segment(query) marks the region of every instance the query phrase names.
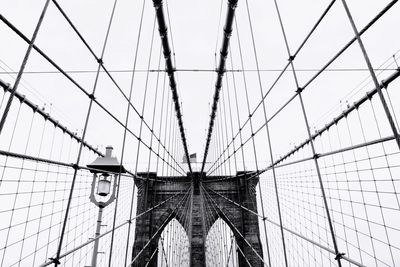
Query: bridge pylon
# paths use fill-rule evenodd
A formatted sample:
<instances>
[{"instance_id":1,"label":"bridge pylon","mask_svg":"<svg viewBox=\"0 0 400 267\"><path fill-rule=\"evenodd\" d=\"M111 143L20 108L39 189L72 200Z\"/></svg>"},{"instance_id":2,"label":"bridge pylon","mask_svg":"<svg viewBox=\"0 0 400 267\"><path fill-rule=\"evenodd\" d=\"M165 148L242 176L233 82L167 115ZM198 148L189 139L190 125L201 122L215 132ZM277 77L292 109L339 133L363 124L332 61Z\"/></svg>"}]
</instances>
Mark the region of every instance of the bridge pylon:
<instances>
[{"instance_id":1,"label":"bridge pylon","mask_svg":"<svg viewBox=\"0 0 400 267\"><path fill-rule=\"evenodd\" d=\"M235 237L237 245L238 266L248 266L248 262L253 266L263 266L263 261L259 258L263 256L258 223L259 219L251 210L257 213L256 194L255 188L258 182L258 176L248 180L249 173L243 172L238 172L235 178L221 177L206 177L197 171L184 177L157 177L156 173L140 173L140 177L149 177L149 180L137 180L136 184L138 188L138 200L137 215L138 215L181 192L182 194L153 209L136 220L135 237L132 255L132 259L137 258L133 266L146 266L153 267L157 266L158 254L157 250L159 239L164 228L172 219L176 219L184 228L189 240L189 259L191 267L201 267L206 266L206 238L213 224L220 218L229 226Z\"/></svg>"}]
</instances>

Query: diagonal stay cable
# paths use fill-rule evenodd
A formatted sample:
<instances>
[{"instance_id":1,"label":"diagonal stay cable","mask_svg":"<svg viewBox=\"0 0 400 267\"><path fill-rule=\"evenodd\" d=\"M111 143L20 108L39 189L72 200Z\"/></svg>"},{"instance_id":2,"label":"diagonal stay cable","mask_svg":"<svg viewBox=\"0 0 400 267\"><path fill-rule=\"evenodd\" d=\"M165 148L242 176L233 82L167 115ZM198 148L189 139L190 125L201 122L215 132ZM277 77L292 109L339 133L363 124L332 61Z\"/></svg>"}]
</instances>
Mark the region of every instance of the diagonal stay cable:
<instances>
[{"instance_id":1,"label":"diagonal stay cable","mask_svg":"<svg viewBox=\"0 0 400 267\"><path fill-rule=\"evenodd\" d=\"M235 205L244 210L249 212L274 225L280 228L281 226L279 223L272 220L267 217L264 217L256 212L241 205L241 204L234 201L228 198L209 188L205 188L202 184L202 186L210 199L213 200L216 206L223 213L216 202L210 195L207 191L208 190L229 202ZM313 240L306 237L301 234L294 231L284 226L282 226L283 229L288 232L324 250L331 253L331 254L335 254L335 251ZM364 265L344 255L343 254L342 259L343 259L354 265L358 266L363 267ZM226 216L225 213L224 216Z\"/></svg>"},{"instance_id":2,"label":"diagonal stay cable","mask_svg":"<svg viewBox=\"0 0 400 267\"><path fill-rule=\"evenodd\" d=\"M136 67L137 58L139 49L138 49L140 42L145 5L146 1L144 0L142 5L142 9L139 27L138 39L137 40L134 63L133 69L137 68ZM146 101L147 97L148 83L149 72L147 72L145 81L144 92L142 103L141 118L144 114ZM151 59L153 52L154 35L155 27L155 19L153 23L151 39L150 46L150 51L148 59L148 69L150 66ZM127 231L126 247L125 254L125 266L127 261L128 255L129 245L131 230L131 225L129 223ZM139 141L137 144L136 153L135 173L139 172L138 171L138 164L141 146ZM137 186L133 185L132 192L130 213L129 217L131 217L133 212L133 206L135 195L135 190ZM130 100L132 97L134 79L135 75L132 72L131 80L129 98ZM142 136L143 120L141 120L139 128L139 138L143 137ZM127 116L126 124L129 120L129 115L130 107L128 104ZM112 256L110 252L109 261L110 266L112 261ZM114 233L112 236L112 241L114 241ZM116 219L116 211L114 215ZM125 133L124 135L124 142L125 140Z\"/></svg>"},{"instance_id":3,"label":"diagonal stay cable","mask_svg":"<svg viewBox=\"0 0 400 267\"><path fill-rule=\"evenodd\" d=\"M213 101L208 130L205 148L202 164L201 171L202 173L204 170L210 144L212 136L213 128L216 116L219 98L220 92L222 87L222 83L225 70L226 61L228 54L229 43L232 32L233 22L237 5L238 0L228 0L228 7L224 29L224 37L222 43L222 47L220 51L220 55L219 64L217 70L217 80L215 86L215 90L214 94Z\"/></svg>"},{"instance_id":4,"label":"diagonal stay cable","mask_svg":"<svg viewBox=\"0 0 400 267\"><path fill-rule=\"evenodd\" d=\"M190 198L189 199L190 194L188 193L192 190L191 186L188 191L186 193L177 204L173 211L172 211L157 230L151 237L148 241L139 252L135 256L127 266L132 266L135 261L136 261L149 245L153 240L168 223L170 220L170 219L179 208L183 207L183 206L184 201L186 206L186 204Z\"/></svg>"},{"instance_id":5,"label":"diagonal stay cable","mask_svg":"<svg viewBox=\"0 0 400 267\"><path fill-rule=\"evenodd\" d=\"M99 156L103 156L103 154L96 149L85 141L84 141L74 133L68 129L57 120L54 118L49 114L40 109L39 108L38 106L28 99L23 95L16 91L14 97L15 97L22 103L26 104L35 114L35 112L42 116L44 119L50 121L55 127L60 129L63 132L67 134L73 139L74 139L78 142L81 143L91 151L99 155ZM11 92L12 89L11 86L0 79L0 85L5 90L3 91L12 93Z\"/></svg>"},{"instance_id":6,"label":"diagonal stay cable","mask_svg":"<svg viewBox=\"0 0 400 267\"><path fill-rule=\"evenodd\" d=\"M145 215L155 209L163 205L180 195L184 193L187 195L190 190L190 188L185 192L183 190L177 193L165 200L157 204L152 207L141 213L136 215L136 216L131 218L125 222L96 237L64 253L60 255L59 259L61 259L80 249L105 236L131 222ZM39 266L41 267L48 266L54 263L50 260Z\"/></svg>"},{"instance_id":7,"label":"diagonal stay cable","mask_svg":"<svg viewBox=\"0 0 400 267\"><path fill-rule=\"evenodd\" d=\"M320 136L325 132L335 125L341 120L346 117L352 112L357 109L365 102L370 99L379 91L375 88L367 92L365 96L355 102L345 110L338 116L328 123L321 129L317 131L312 135L311 139L309 138L280 158L268 167L268 170L273 165L277 165L288 158L295 153L301 149L305 146L313 139L313 140ZM400 76L400 67L397 71L392 74L387 78L380 83L380 88L385 88L392 82Z\"/></svg>"},{"instance_id":8,"label":"diagonal stay cable","mask_svg":"<svg viewBox=\"0 0 400 267\"><path fill-rule=\"evenodd\" d=\"M177 89L177 84L175 78L174 72L175 72L172 61L171 55L171 51L168 38L168 30L166 24L164 12L163 7L163 0L153 0L154 8L155 8L158 25L163 49L163 53L165 58L166 72L168 73L170 85L172 93L176 115L178 121L181 138L189 169L190 173L192 170L189 158L189 154L187 145L187 141L183 124L181 109Z\"/></svg>"},{"instance_id":9,"label":"diagonal stay cable","mask_svg":"<svg viewBox=\"0 0 400 267\"><path fill-rule=\"evenodd\" d=\"M286 159L302 148L307 145L310 141L315 139L334 125L338 123L338 122L360 106L365 102L375 96L379 89L375 88L365 94L365 96L355 102L339 115L332 120L319 130L315 131L311 139L309 138L300 144L296 146L290 151L283 156L272 165L267 168L269 169ZM387 88L390 83L397 79L400 75L400 68L399 68L379 84L380 88ZM297 94L296 94L287 102L264 123L260 125L258 129L254 133L256 136L263 128L268 123L287 105L292 101ZM243 143L244 145L251 140L252 136L248 137ZM228 154L228 159L236 153L237 153L238 149L236 149L229 156ZM220 165L226 163L223 161L213 169L216 170Z\"/></svg>"},{"instance_id":10,"label":"diagonal stay cable","mask_svg":"<svg viewBox=\"0 0 400 267\"><path fill-rule=\"evenodd\" d=\"M232 256L233 262L234 260L234 255L232 255L234 251L233 252L233 248L235 240L233 235L231 235L231 240L230 249L228 255L226 266L227 267L229 267L229 265L231 254Z\"/></svg>"},{"instance_id":11,"label":"diagonal stay cable","mask_svg":"<svg viewBox=\"0 0 400 267\"><path fill-rule=\"evenodd\" d=\"M234 136L226 149L224 149L223 153L226 153L225 152L238 136L247 123L249 123L250 119L255 113L261 105L262 103L278 82L281 78L285 72L289 71L288 68L290 64L290 62L288 62L283 69L278 72L280 72L279 74L270 87L264 95L261 100L254 109L252 113L250 113L248 118L244 123L239 129L238 133ZM296 51L294 55L295 57L301 51L303 47L319 25L328 13L331 8L336 0L332 0L328 6L327 6L322 14L312 28L305 38ZM216 162L214 162L214 163L209 169L207 172L208 174ZM257 69L251 71L261 72L262 70ZM222 156L220 155L218 159L217 160Z\"/></svg>"},{"instance_id":12,"label":"diagonal stay cable","mask_svg":"<svg viewBox=\"0 0 400 267\"><path fill-rule=\"evenodd\" d=\"M356 41L356 37L354 37L340 49L326 64L317 71L315 75L310 78L301 88L303 91L323 72L328 70L326 69ZM359 31L360 37L371 27L399 1L397 0L392 0L389 4L382 9L376 16L371 19L363 29ZM267 92L266 92L261 100L254 109L250 115L253 116L259 107L260 109L262 103L274 87L286 71L288 71L288 67L290 66L290 62L288 62L273 83ZM297 97L298 93L297 91L293 96L278 109L269 119L269 121L277 115L292 101ZM240 128L232 139L227 148L222 152L225 153L227 149L231 146L234 141L239 135L239 134L244 128L247 123L249 123L249 117ZM210 172L211 168L217 163L215 161L213 165L207 172ZM314 27L310 34L315 31ZM300 51L299 49L296 52L297 55ZM290 58L294 60L293 56ZM222 156L221 154L217 160ZM327 14L324 12L324 16ZM318 20L318 24L321 22ZM309 39L309 36L305 37ZM330 5L327 7L330 8Z\"/></svg>"},{"instance_id":13,"label":"diagonal stay cable","mask_svg":"<svg viewBox=\"0 0 400 267\"><path fill-rule=\"evenodd\" d=\"M56 0L52 0L52 1L56 7L67 21L68 23L84 44L101 67L103 71L104 71L121 94L125 100L129 102L129 105L140 119L148 130L150 131L151 135L155 137L164 149L167 147L162 143L160 138L157 137L153 130L145 120L144 118L138 110L129 99L125 93L115 79L111 74L112 71L108 70L104 64L103 57L99 58L95 53L91 47L77 28L69 17ZM136 67L134 69L126 72L133 73L137 72ZM141 70L144 72L154 72L157 70L153 70L147 69L149 70ZM167 154L172 157L168 150ZM173 160L176 162L176 159Z\"/></svg>"},{"instance_id":14,"label":"diagonal stay cable","mask_svg":"<svg viewBox=\"0 0 400 267\"><path fill-rule=\"evenodd\" d=\"M310 141L315 139L320 136L325 132L329 130L332 126L337 125L337 123L348 116L352 112L357 109L365 102L372 99L377 93L377 88L374 88L366 93L363 97L356 101L339 115L333 119L322 128L318 130L309 138L304 141L300 144L295 146L294 148L278 159L272 163L267 167L256 172L250 177L247 179L251 179L269 170L273 167L277 167L277 168L294 164L306 161L312 159L312 157L305 158L284 164L279 164L281 163L310 143ZM338 153L365 146L377 143L391 140L395 138L393 135L389 137L381 138L368 142L329 152L322 154L318 154L318 157L321 157L331 155ZM381 88L387 88L390 83L391 83L399 77L400 77L400 67L395 72L381 82L380 85ZM210 182L214 181L235 179L235 176L222 177L224 178L210 180ZM244 145L251 140L251 136L243 142ZM264 123L255 133L256 134L264 127ZM232 154L228 156L228 159L238 151L236 149ZM272 118L271 116L266 123L269 123Z\"/></svg>"},{"instance_id":15,"label":"diagonal stay cable","mask_svg":"<svg viewBox=\"0 0 400 267\"><path fill-rule=\"evenodd\" d=\"M388 121L396 140L396 142L400 150L400 137L397 129L392 115L389 108L378 81L376 73L373 69L371 61L369 56L365 48L364 43L361 38L360 34L355 24L353 17L345 0L342 0L342 2L348 18L353 29L356 38L359 44L360 49L363 55L365 61L370 73L370 75L376 88L383 107Z\"/></svg>"},{"instance_id":16,"label":"diagonal stay cable","mask_svg":"<svg viewBox=\"0 0 400 267\"><path fill-rule=\"evenodd\" d=\"M124 124L102 104L96 99L94 95L85 90L78 82L69 75L57 64L45 53L38 47L34 43L32 46L34 50L35 50L46 60L63 75L79 89L83 93L95 103L106 113L115 121L121 126L125 128ZM31 42L20 30L2 15L0 13L0 20L2 21L23 40L30 45ZM129 129L126 130L132 135L147 148L164 162L166 160L162 158L141 139L134 133ZM178 166L182 169L182 174L184 171L179 164ZM158 142L160 142L160 138L156 138ZM165 149L167 147L163 146ZM169 166L171 164L167 163ZM179 172L181 171L176 170Z\"/></svg>"},{"instance_id":17,"label":"diagonal stay cable","mask_svg":"<svg viewBox=\"0 0 400 267\"><path fill-rule=\"evenodd\" d=\"M42 158L36 156L32 156L8 151L0 150L0 155L8 157L11 157L26 160L34 161L49 164L60 166L68 167L79 170L83 170L96 171L100 172L103 170L94 168L90 168L72 163L62 162L54 160ZM127 174L121 174L121 176L134 178L135 179L144 180L144 181L148 180L166 183L166 181L160 179L148 178L143 177L133 173L127 170ZM108 172L114 174L119 174L119 172L112 172ZM8 166L7 166L5 167L12 168Z\"/></svg>"},{"instance_id":18,"label":"diagonal stay cable","mask_svg":"<svg viewBox=\"0 0 400 267\"><path fill-rule=\"evenodd\" d=\"M158 68L156 69L138 69L134 70L124 69L119 69L107 70L109 74L114 73L130 73L134 72L139 73L144 73L148 72L155 73L166 72L166 70ZM259 69L261 70L251 69L243 69L227 69L224 71L228 73L233 72L237 73L246 72L276 72L281 73L284 69L277 68ZM368 68L327 68L324 72L369 72ZM182 69L175 69L175 73L182 72L194 72L192 73L201 72L216 72L215 69L186 68ZM80 69L71 69L64 72L71 74L85 74L96 73L96 70ZM27 74L59 74L59 71L43 70L33 70L31 71L24 71L24 75ZM319 69L313 68L300 68L295 70L299 72L314 72L319 71ZM0 74L18 74L18 72L14 71L0 71ZM372 70L377 71L388 70L376 67ZM107 74L105 70L103 69L99 72L103 73L103 72ZM286 69L285 72L292 71Z\"/></svg>"},{"instance_id":19,"label":"diagonal stay cable","mask_svg":"<svg viewBox=\"0 0 400 267\"><path fill-rule=\"evenodd\" d=\"M207 186L202 185L203 189L210 191L214 194L219 196L220 197L233 204L244 210L249 212L257 216L262 219L265 217L252 210L240 204L219 193Z\"/></svg>"},{"instance_id":20,"label":"diagonal stay cable","mask_svg":"<svg viewBox=\"0 0 400 267\"><path fill-rule=\"evenodd\" d=\"M165 231L165 227L163 233L160 234L159 240L161 241L161 245L163 254L162 257L164 257L166 265L166 267L171 266L177 266L173 264L173 262L168 265L168 256L165 249L168 248L168 254L170 254L171 250L171 240L165 240L168 242L164 243ZM177 210L175 214L174 214L179 223L178 217L179 218L184 218L181 220L185 221L188 217L189 210L190 206L190 201L186 201L184 207ZM182 226L186 225L184 224L186 223L181 223ZM173 233L172 237L173 239L175 235ZM170 226L170 223L166 224ZM167 235L168 233L168 228L167 230Z\"/></svg>"},{"instance_id":21,"label":"diagonal stay cable","mask_svg":"<svg viewBox=\"0 0 400 267\"><path fill-rule=\"evenodd\" d=\"M237 247L237 251L242 255L249 267L253 267L250 263L248 258L246 256L242 250L238 245Z\"/></svg>"},{"instance_id":22,"label":"diagonal stay cable","mask_svg":"<svg viewBox=\"0 0 400 267\"><path fill-rule=\"evenodd\" d=\"M250 248L255 254L263 263L265 266L269 266L268 265L264 260L263 258L250 243L243 235L240 231L240 230L235 227L235 226L226 215L220 207L216 202L205 189L206 196L205 194L205 197L212 201L211 205L215 211L217 215L221 214L227 219L229 223L233 228L233 229L243 240Z\"/></svg>"},{"instance_id":23,"label":"diagonal stay cable","mask_svg":"<svg viewBox=\"0 0 400 267\"><path fill-rule=\"evenodd\" d=\"M34 31L32 36L30 40L28 39L29 43L28 47L26 51L22 62L18 73L11 91L2 116L0 122L0 135L2 131L6 121L9 111L11 107L12 103L14 97L20 82L26 66L33 47L43 21L49 5L49 0L46 0L46 1L42 10Z\"/></svg>"},{"instance_id":24,"label":"diagonal stay cable","mask_svg":"<svg viewBox=\"0 0 400 267\"><path fill-rule=\"evenodd\" d=\"M74 168L71 184L70 183L69 197L67 202L62 224L59 241L58 242L56 256L53 260L54 266L58 266L59 264L58 258L59 258L61 251L63 247L63 242L65 238L65 234L68 220L75 187L78 170L77 168ZM82 140L85 140L90 118L92 113L93 103L95 99L95 93L97 88L100 72L100 65L98 65L97 71L92 90L89 98L89 102L85 118L82 136ZM101 54L103 56L105 52L108 41L110 30L111 25L113 20L113 16L115 9L115 3L108 24L108 29L105 35ZM76 157L75 166L79 165L82 157L83 145L82 142L79 146L78 152ZM35 47L31 41L29 44L30 47ZM116 4L117 0L115 0Z\"/></svg>"},{"instance_id":25,"label":"diagonal stay cable","mask_svg":"<svg viewBox=\"0 0 400 267\"><path fill-rule=\"evenodd\" d=\"M149 266L150 262L152 261L154 257L157 253L158 251L158 246L153 252L150 257L148 262L146 263L145 267ZM168 266L169 265L165 266L168 267ZM161 242L163 242L162 240Z\"/></svg>"},{"instance_id":26,"label":"diagonal stay cable","mask_svg":"<svg viewBox=\"0 0 400 267\"><path fill-rule=\"evenodd\" d=\"M104 156L103 154L74 133L72 132L64 126L57 120L52 117L49 114L38 108L38 106L32 102L23 95L15 91L15 96L20 102L25 104L33 110L33 112L37 112L40 115L46 120L50 121L54 126L58 128L64 133L65 133L78 142L81 143L91 151L95 153L100 156ZM74 164L49 160L40 158L33 157L26 155L18 155L20 154L10 152L6 155L4 151L0 153L3 155L24 158L32 160L37 161L46 162L51 164L62 165L70 167L74 167ZM0 79L0 85L4 90L9 92L11 90L10 85L6 83ZM140 179L146 179L144 178L132 173L132 172L127 171L128 175ZM84 169L87 167L78 166L79 169ZM126 174L121 176L127 176Z\"/></svg>"}]
</instances>

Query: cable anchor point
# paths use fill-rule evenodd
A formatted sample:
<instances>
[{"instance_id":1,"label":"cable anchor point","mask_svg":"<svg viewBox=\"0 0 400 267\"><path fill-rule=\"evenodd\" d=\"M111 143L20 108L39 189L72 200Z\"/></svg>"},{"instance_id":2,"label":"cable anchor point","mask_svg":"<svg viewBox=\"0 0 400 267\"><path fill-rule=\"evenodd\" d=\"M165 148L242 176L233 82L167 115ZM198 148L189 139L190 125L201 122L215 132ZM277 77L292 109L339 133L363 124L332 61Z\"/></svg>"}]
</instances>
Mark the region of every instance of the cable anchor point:
<instances>
[{"instance_id":1,"label":"cable anchor point","mask_svg":"<svg viewBox=\"0 0 400 267\"><path fill-rule=\"evenodd\" d=\"M56 258L49 258L49 260L53 263L58 264L58 265L62 263Z\"/></svg>"},{"instance_id":2,"label":"cable anchor point","mask_svg":"<svg viewBox=\"0 0 400 267\"><path fill-rule=\"evenodd\" d=\"M336 260L338 260L342 259L345 254L346 253L339 253L337 254L336 255L334 259Z\"/></svg>"}]
</instances>

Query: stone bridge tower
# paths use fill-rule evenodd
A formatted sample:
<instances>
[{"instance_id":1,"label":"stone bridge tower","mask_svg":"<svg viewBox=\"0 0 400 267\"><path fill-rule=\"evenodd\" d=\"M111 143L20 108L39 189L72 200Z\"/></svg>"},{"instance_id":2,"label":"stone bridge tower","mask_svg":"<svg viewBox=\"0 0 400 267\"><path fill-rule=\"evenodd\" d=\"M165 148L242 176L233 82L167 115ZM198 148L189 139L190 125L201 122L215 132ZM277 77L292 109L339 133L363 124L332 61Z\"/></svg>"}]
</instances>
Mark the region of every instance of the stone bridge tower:
<instances>
[{"instance_id":1,"label":"stone bridge tower","mask_svg":"<svg viewBox=\"0 0 400 267\"><path fill-rule=\"evenodd\" d=\"M263 255L260 238L257 216L227 200L229 199L257 213L256 196L255 188L258 182L258 177L247 180L250 175L242 172L237 174L236 179L221 179L221 177L205 178L199 173L194 173L185 177L157 177L156 173L141 173L140 177L149 177L149 180L137 180L138 194L138 200L137 215L162 202L182 191L187 193L185 197L187 205L181 209L189 209L187 213L175 208L182 204L182 195L173 198L164 204L157 207L136 220L135 237L132 255L132 259L137 258L134 266L157 266L157 255L152 255L158 245L159 238L164 227L174 218L183 226L188 236L190 247L190 267L201 267L206 266L205 247L205 240L212 224L220 217L227 223L234 234L238 246L252 266L263 266L262 262L256 254ZM206 209L205 201L212 202L209 196L218 201L218 206L214 210ZM239 266L247 266L245 258L238 253ZM205 217L211 218L211 224L205 224ZM142 252L142 249L153 236L152 240ZM253 249L247 244L243 237L250 243ZM173 179L173 183L168 183L168 179Z\"/></svg>"}]
</instances>

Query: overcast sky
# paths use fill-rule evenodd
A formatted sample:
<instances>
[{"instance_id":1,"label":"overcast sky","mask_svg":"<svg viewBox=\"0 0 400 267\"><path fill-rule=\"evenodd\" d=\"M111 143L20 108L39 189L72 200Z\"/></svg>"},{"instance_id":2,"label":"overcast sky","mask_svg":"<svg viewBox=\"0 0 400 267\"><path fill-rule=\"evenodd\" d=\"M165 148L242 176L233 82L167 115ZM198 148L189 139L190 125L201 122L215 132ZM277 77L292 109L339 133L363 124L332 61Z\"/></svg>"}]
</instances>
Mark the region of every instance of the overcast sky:
<instances>
[{"instance_id":1,"label":"overcast sky","mask_svg":"<svg viewBox=\"0 0 400 267\"><path fill-rule=\"evenodd\" d=\"M219 1L182 1L172 0L167 2L171 26L169 30L174 47L177 69L215 69L215 51L218 54L225 15L226 3ZM212 101L216 76L215 72L177 72L178 86L190 152L202 155L209 118L209 105ZM27 74L22 77L32 87L29 91L21 86L20 90L38 103L52 103L52 114L73 129L82 129L86 107L83 95L69 82L59 74ZM299 81L303 84L354 35L344 12L342 4L338 1L296 60L295 66L300 69L315 69L298 73ZM48 54L65 70L96 70L96 63L54 6L50 6L37 40L37 45ZM122 1L118 2L104 58L105 64L109 70L132 70L141 9L141 1ZM287 62L287 56L273 1L256 0L249 3L260 69L281 70ZM309 111L312 125L330 108L335 105L367 75L366 71L324 73L305 93L305 101ZM113 1L61 1L60 4L97 54L100 54ZM280 1L279 3L291 50L296 49L330 1ZM392 56L399 49L399 40L393 32L399 22L399 7L395 6L365 37L365 44L375 68ZM2 1L2 14L16 25L26 36L31 36L42 6L36 1L19 1ZM2 23L0 27L2 36L1 49L1 67L7 69L6 64L15 72L19 67L26 45ZM245 69L255 69L254 52L252 46L245 1L238 1L237 19ZM154 15L154 9L149 0L146 4L136 69L147 70ZM348 1L357 25L360 29L390 1ZM277 85L267 102L267 111L271 114L296 90L292 76L289 72ZM98 87L98 98L122 119L127 106L119 104L115 87L103 75ZM331 68L367 68L355 43ZM260 98L256 73L247 73L246 81L250 92L250 106L252 110ZM141 110L145 73L137 73L135 79L133 101L137 108ZM27 71L55 71L52 67L34 52L28 62ZM93 86L95 73L72 74L89 92ZM97 127L88 133L96 145L114 144L118 147L118 142L111 134L103 139L94 137ZM241 69L238 53L238 43L235 29L231 41L234 69ZM116 79L125 93L129 91L131 73L114 73ZM262 72L262 82L264 93L278 75L278 71ZM158 33L155 32L151 69L157 69L160 43ZM12 83L12 78L2 73L0 78ZM305 135L298 137L290 137L290 142L303 139ZM151 112L145 110L147 121L151 120ZM153 82L156 76L155 72L149 76ZM278 124L288 125L284 118ZM244 119L249 112L241 112ZM329 98L320 98L329 94ZM283 137L284 143L289 142ZM331 119L333 115L324 119Z\"/></svg>"},{"instance_id":2,"label":"overcast sky","mask_svg":"<svg viewBox=\"0 0 400 267\"><path fill-rule=\"evenodd\" d=\"M169 39L173 49L179 95L190 153L197 153L197 161L202 160L216 76L215 69L219 51L226 11L226 0L164 0L169 27ZM224 80L216 124L225 142L229 141L246 119L260 102L261 96L270 89L282 69L288 62L288 56L273 0L239 0L227 68L239 72L228 72ZM150 0L145 1L140 38L138 36L143 2L138 0L118 0L103 60L123 92L128 95L131 87L132 69L135 68L132 103L140 113L143 107L145 121L151 124L155 99L156 103L155 123L165 123L165 109L161 112L164 72L145 72L164 68L162 56L160 61L160 39L155 22L154 8ZM337 116L350 104L364 96L366 92L374 88L359 47L356 42L302 93L311 130L320 128ZM88 106L88 98L37 53L33 51L30 57L18 91L72 130L81 135ZM279 187L282 191L285 225L302 233L308 237L316 238L312 230L323 228L324 218L318 183L311 160L302 164L278 170ZM51 2L35 44L65 70L89 93L93 90L98 64ZM337 1L294 61L299 85L304 86L313 75L349 41L354 35L341 1ZM346 119L350 126L343 122L337 126L342 140L329 133L316 141L317 153L336 149L392 135L379 100L373 98L373 107L367 102L360 111L360 117L353 115ZM398 33L400 22L400 6L396 3L362 38L379 80L387 78L394 70L399 59L400 39ZM101 53L113 4L112 0L59 0L60 5L97 55ZM278 0L291 54L297 49L330 1L304 0ZM272 148L275 159L308 137L298 97L271 121L270 128ZM89 124L86 141L94 146L114 145L116 156L121 157L123 129L100 108L94 105ZM0 23L0 79L12 84L22 61L27 45L3 23ZM0 12L29 38L32 34L45 1L19 0L0 0ZM101 73L96 90L96 99L121 121L125 121L127 103L107 76ZM273 88L265 100L267 118L271 117L297 90L292 72L287 71ZM256 135L257 167L251 142L246 143L244 165L239 161L238 170L252 170L266 168L270 160L265 128ZM362 28L391 1L385 0L347 0L358 29ZM359 234L344 227L348 222L340 219L342 203L335 202L335 195L350 189L331 188L332 184L328 184L331 209L336 211L334 217L342 249L351 243L348 253L357 260L359 252L354 238L344 239L343 233ZM267 213L277 222L274 192L270 172L262 178ZM133 170L136 162L137 140L128 135L123 164ZM400 234L396 231L388 236L378 235L384 245L378 250L379 257L389 265L388 240L399 247ZM379 216L372 207L368 212L377 225L386 216L388 226L398 229L399 213L395 206L395 212ZM363 220L358 226L367 241L361 243L367 263L373 263L369 235ZM392 152L391 164L398 162L396 146L389 141L385 151L375 147L369 152L382 158ZM343 179L355 181L360 177L329 176L331 158L320 160L325 180ZM273 252L276 262L283 262L278 228L273 228L272 241L277 242ZM17 139L26 133L24 123L16 134L16 139L11 150L22 153L24 144ZM392 103L400 103L399 80L389 86ZM252 120L255 132L264 122L262 108L258 108ZM140 120L132 111L128 127L139 136ZM8 146L12 127L5 127L0 145L5 150ZM215 133L208 160L216 159L219 147L227 146L216 143ZM148 158L143 148L139 158L139 170L146 170ZM392 207L395 194L382 194L383 205ZM289 160L299 159L312 155L308 146ZM353 154L354 160L364 161L367 153L363 150ZM243 132L244 141L252 134L248 123ZM10 112L9 125L17 115L15 104ZM144 142L150 143L150 134L144 130L142 137ZM396 190L392 184L384 184L379 190ZM231 174L236 170L230 165L228 171L220 170L216 173ZM400 109L394 104L393 116L400 118ZM175 156L179 162L183 155L181 146ZM261 72L259 81L256 69L256 55ZM376 194L366 199L376 206ZM379 165L370 166L371 172L362 177L369 178L373 168L380 169ZM307 218L306 209L314 210L313 217ZM322 237L321 243L331 246L329 239ZM163 100L172 98L168 87ZM296 237L290 236L293 246L299 244ZM225 131L224 118L228 119L228 131ZM228 98L233 106L230 117ZM235 103L235 85L237 92L238 107ZM399 175L399 170L392 168L393 175ZM143 106L145 89L147 103ZM241 142L237 139L235 143L236 149ZM355 199L360 198L356 187ZM254 35L255 51L253 46L252 31ZM27 154L37 155L29 149ZM395 259L399 260L397 249ZM153 156L151 163L156 164Z\"/></svg>"}]
</instances>

